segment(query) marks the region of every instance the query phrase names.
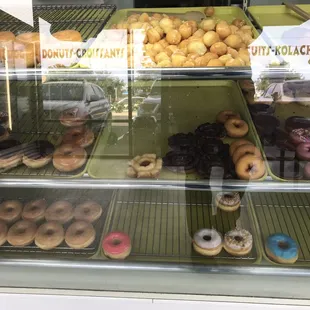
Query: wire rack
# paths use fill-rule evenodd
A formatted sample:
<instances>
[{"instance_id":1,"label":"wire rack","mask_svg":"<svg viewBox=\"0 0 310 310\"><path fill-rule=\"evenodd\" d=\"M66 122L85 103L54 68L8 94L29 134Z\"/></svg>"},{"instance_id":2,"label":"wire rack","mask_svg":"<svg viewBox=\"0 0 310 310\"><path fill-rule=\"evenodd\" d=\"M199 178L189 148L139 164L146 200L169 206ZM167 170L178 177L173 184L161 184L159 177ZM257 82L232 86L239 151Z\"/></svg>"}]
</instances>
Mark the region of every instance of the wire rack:
<instances>
[{"instance_id":1,"label":"wire rack","mask_svg":"<svg viewBox=\"0 0 310 310\"><path fill-rule=\"evenodd\" d=\"M83 202L89 200L93 200L100 204L103 208L103 211L101 216L93 225L96 232L96 237L93 243L88 247L84 249L73 249L67 246L65 242L64 242L56 248L48 251L41 250L33 243L30 245L23 247L17 247L11 246L7 241L4 245L0 246L0 251L1 255L9 256L13 255L26 256L47 256L73 258L85 257L86 258L95 254L98 250L100 242L100 238L104 224L107 212L107 207L110 201L112 193L111 191L80 190L40 190L18 189L14 191L14 195L10 194L3 195L0 199L0 203L5 200L12 199L16 200L16 196L23 204L34 199L45 198L49 205L56 200L55 197L59 200L66 200L73 204L74 207ZM64 225L65 231L73 221Z\"/></svg>"},{"instance_id":2,"label":"wire rack","mask_svg":"<svg viewBox=\"0 0 310 310\"><path fill-rule=\"evenodd\" d=\"M208 192L196 191L163 191L141 190L123 190L118 192L110 208L103 235L113 231L122 231L128 234L132 241L132 251L128 259L134 261L162 261L174 263L231 264L252 264L260 259L255 243L250 254L244 257L233 257L223 250L219 255L213 258L197 254L192 248L192 237L196 231L202 228L214 228L223 234L230 230L241 226L254 234L254 227L252 219L249 215L245 197L242 200L241 208L234 212L224 212L214 207L212 195Z\"/></svg>"},{"instance_id":3,"label":"wire rack","mask_svg":"<svg viewBox=\"0 0 310 310\"><path fill-rule=\"evenodd\" d=\"M262 241L263 245L268 236L274 233L283 233L292 237L299 245L299 256L295 265L302 264L309 266L310 262L310 195L305 193L250 193L261 234Z\"/></svg>"}]
</instances>

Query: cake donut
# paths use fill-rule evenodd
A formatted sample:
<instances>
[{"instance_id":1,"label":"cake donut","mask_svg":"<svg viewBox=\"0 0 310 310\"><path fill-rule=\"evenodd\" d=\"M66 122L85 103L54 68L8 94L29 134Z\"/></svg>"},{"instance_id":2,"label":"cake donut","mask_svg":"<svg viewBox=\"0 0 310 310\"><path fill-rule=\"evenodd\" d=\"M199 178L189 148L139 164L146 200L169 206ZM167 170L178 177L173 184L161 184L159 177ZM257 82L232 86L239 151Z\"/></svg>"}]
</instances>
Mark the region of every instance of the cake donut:
<instances>
[{"instance_id":1,"label":"cake donut","mask_svg":"<svg viewBox=\"0 0 310 310\"><path fill-rule=\"evenodd\" d=\"M1 246L7 241L7 237L8 229L7 225L4 221L0 220L0 246Z\"/></svg>"},{"instance_id":2,"label":"cake donut","mask_svg":"<svg viewBox=\"0 0 310 310\"><path fill-rule=\"evenodd\" d=\"M2 169L7 170L17 166L22 163L22 156L23 158L22 148L20 142L16 140L5 140L7 141L0 142L0 169Z\"/></svg>"},{"instance_id":3,"label":"cake donut","mask_svg":"<svg viewBox=\"0 0 310 310\"><path fill-rule=\"evenodd\" d=\"M86 162L87 158L87 154L85 150L82 148L78 146L69 144L64 144L62 145L56 149L53 155L53 164L56 169L62 172L70 172L82 167Z\"/></svg>"},{"instance_id":4,"label":"cake donut","mask_svg":"<svg viewBox=\"0 0 310 310\"><path fill-rule=\"evenodd\" d=\"M300 143L296 148L296 154L298 159L301 160L310 161L310 142L306 143Z\"/></svg>"},{"instance_id":5,"label":"cake donut","mask_svg":"<svg viewBox=\"0 0 310 310\"><path fill-rule=\"evenodd\" d=\"M85 148L91 145L94 141L94 133L89 129L85 127L73 127L65 132L62 141L63 144L72 144L77 145L83 148Z\"/></svg>"},{"instance_id":6,"label":"cake donut","mask_svg":"<svg viewBox=\"0 0 310 310\"><path fill-rule=\"evenodd\" d=\"M84 221L76 221L70 225L65 234L65 241L69 247L73 248L74 249L80 249L85 248L89 246L94 242L96 235L95 229L94 229L92 224Z\"/></svg>"},{"instance_id":7,"label":"cake donut","mask_svg":"<svg viewBox=\"0 0 310 310\"><path fill-rule=\"evenodd\" d=\"M245 139L240 139L233 141L230 145L229 152L230 156L233 156L234 153L237 148L242 145L247 144L252 144L251 142Z\"/></svg>"},{"instance_id":8,"label":"cake donut","mask_svg":"<svg viewBox=\"0 0 310 310\"><path fill-rule=\"evenodd\" d=\"M45 219L48 221L56 221L62 224L64 224L70 221L73 217L73 207L71 203L62 199L51 204L47 209L45 213Z\"/></svg>"},{"instance_id":9,"label":"cake donut","mask_svg":"<svg viewBox=\"0 0 310 310\"><path fill-rule=\"evenodd\" d=\"M252 248L253 243L253 239L251 233L248 231L244 229L235 229L226 233L224 237L224 249L230 254L234 256L243 256L249 254Z\"/></svg>"},{"instance_id":10,"label":"cake donut","mask_svg":"<svg viewBox=\"0 0 310 310\"><path fill-rule=\"evenodd\" d=\"M88 114L84 111L82 109L76 108L72 108L62 112L59 119L62 125L68 127L75 127L82 126L86 122L88 118Z\"/></svg>"},{"instance_id":11,"label":"cake donut","mask_svg":"<svg viewBox=\"0 0 310 310\"><path fill-rule=\"evenodd\" d=\"M127 170L127 175L130 177L135 178L157 178L159 175L162 168L162 164L163 162L161 158L157 158L155 154L144 154L141 156L138 155L129 162L129 166Z\"/></svg>"},{"instance_id":12,"label":"cake donut","mask_svg":"<svg viewBox=\"0 0 310 310\"><path fill-rule=\"evenodd\" d=\"M126 234L122 232L111 232L103 239L102 246L103 251L105 256L106 256L112 259L117 259L121 260L124 259L130 255L131 249L131 242L130 237Z\"/></svg>"},{"instance_id":13,"label":"cake donut","mask_svg":"<svg viewBox=\"0 0 310 310\"><path fill-rule=\"evenodd\" d=\"M249 128L248 129L248 124L244 121L240 119L233 118L229 118L225 123L224 125L226 130L229 137L236 138L240 138L245 136L246 135L247 135Z\"/></svg>"},{"instance_id":14,"label":"cake donut","mask_svg":"<svg viewBox=\"0 0 310 310\"><path fill-rule=\"evenodd\" d=\"M35 236L35 244L40 248L44 250L49 250L54 248L58 246L63 242L64 238L64 231L63 226L59 223L55 221L50 221L41 225L38 229Z\"/></svg>"},{"instance_id":15,"label":"cake donut","mask_svg":"<svg viewBox=\"0 0 310 310\"><path fill-rule=\"evenodd\" d=\"M94 201L87 201L83 203L78 205L74 210L73 217L74 215L75 220L80 220L92 223L99 219L102 213L102 206L97 203Z\"/></svg>"},{"instance_id":16,"label":"cake donut","mask_svg":"<svg viewBox=\"0 0 310 310\"><path fill-rule=\"evenodd\" d=\"M219 232L214 229L201 229L195 233L193 240L193 247L196 252L202 255L207 256L214 256L218 255L221 251L223 247L223 240L222 236Z\"/></svg>"},{"instance_id":17,"label":"cake donut","mask_svg":"<svg viewBox=\"0 0 310 310\"><path fill-rule=\"evenodd\" d=\"M9 133L7 129L1 125L0 126L0 142L1 142L8 139L9 137Z\"/></svg>"},{"instance_id":18,"label":"cake donut","mask_svg":"<svg viewBox=\"0 0 310 310\"><path fill-rule=\"evenodd\" d=\"M228 119L233 118L237 119L241 119L240 114L235 112L231 110L225 110L220 112L219 112L217 116L216 115L216 120L219 124L220 123L224 124Z\"/></svg>"},{"instance_id":19,"label":"cake donut","mask_svg":"<svg viewBox=\"0 0 310 310\"><path fill-rule=\"evenodd\" d=\"M28 202L24 207L22 213L22 218L25 220L27 220L35 222L39 222L45 219L45 212L47 205L47 203L45 199L39 199Z\"/></svg>"},{"instance_id":20,"label":"cake donut","mask_svg":"<svg viewBox=\"0 0 310 310\"><path fill-rule=\"evenodd\" d=\"M20 201L16 200L9 200L2 202L0 205L0 219L4 221L9 224L11 224L15 222L20 219L22 211L23 205Z\"/></svg>"},{"instance_id":21,"label":"cake donut","mask_svg":"<svg viewBox=\"0 0 310 310\"><path fill-rule=\"evenodd\" d=\"M23 159L22 160L25 165L30 168L40 168L46 166L52 160L53 154L55 148L54 147L50 142L43 140L38 140L27 145L27 146L24 151Z\"/></svg>"},{"instance_id":22,"label":"cake donut","mask_svg":"<svg viewBox=\"0 0 310 310\"><path fill-rule=\"evenodd\" d=\"M266 172L266 168L264 162L261 158L259 158L252 154L248 154L243 156L236 162L235 168L237 175L240 179L247 180L253 180L258 179L264 176Z\"/></svg>"},{"instance_id":23,"label":"cake donut","mask_svg":"<svg viewBox=\"0 0 310 310\"><path fill-rule=\"evenodd\" d=\"M241 157L247 154L252 154L259 158L262 158L260 150L252 144L244 144L240 146L234 151L232 158L234 164L236 164Z\"/></svg>"},{"instance_id":24,"label":"cake donut","mask_svg":"<svg viewBox=\"0 0 310 310\"><path fill-rule=\"evenodd\" d=\"M217 207L223 210L223 211L230 212L236 211L240 206L241 202L239 193L237 192L223 192L217 194L215 200Z\"/></svg>"},{"instance_id":25,"label":"cake donut","mask_svg":"<svg viewBox=\"0 0 310 310\"><path fill-rule=\"evenodd\" d=\"M34 240L37 228L35 223L30 221L24 220L22 220L17 222L12 226L11 226L8 232L7 239L8 242L13 246L19 247L23 247L28 245L32 243Z\"/></svg>"},{"instance_id":26,"label":"cake donut","mask_svg":"<svg viewBox=\"0 0 310 310\"><path fill-rule=\"evenodd\" d=\"M266 241L265 246L266 253L269 258L274 261L281 264L291 264L295 263L298 258L298 246L296 242L289 236L285 234L281 233L277 233L269 236Z\"/></svg>"},{"instance_id":27,"label":"cake donut","mask_svg":"<svg viewBox=\"0 0 310 310\"><path fill-rule=\"evenodd\" d=\"M309 143L310 141L310 129L300 128L292 130L289 134L289 137L292 143L296 145L300 144L301 143Z\"/></svg>"}]
</instances>

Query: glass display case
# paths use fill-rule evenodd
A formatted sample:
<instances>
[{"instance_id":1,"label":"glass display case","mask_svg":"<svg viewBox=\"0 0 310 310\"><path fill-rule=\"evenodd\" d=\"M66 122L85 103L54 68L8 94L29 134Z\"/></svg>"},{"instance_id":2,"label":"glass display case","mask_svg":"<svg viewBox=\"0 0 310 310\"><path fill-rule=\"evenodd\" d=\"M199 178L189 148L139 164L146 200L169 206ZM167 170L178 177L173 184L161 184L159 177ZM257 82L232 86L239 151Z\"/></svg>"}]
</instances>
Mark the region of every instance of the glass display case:
<instances>
[{"instance_id":1,"label":"glass display case","mask_svg":"<svg viewBox=\"0 0 310 310\"><path fill-rule=\"evenodd\" d=\"M14 5L1 11L0 48L0 244L1 287L118 292L137 294L166 294L167 298L190 299L209 298L228 302L242 297L281 304L309 302L310 264L310 129L309 22L310 4L299 5L252 6L246 1L222 1L218 7L211 0L208 7L197 2L179 7L133 4L120 4L121 10L114 4L33 4L33 14L26 14L32 7L25 7L24 17L16 11L18 7Z\"/></svg>"}]
</instances>

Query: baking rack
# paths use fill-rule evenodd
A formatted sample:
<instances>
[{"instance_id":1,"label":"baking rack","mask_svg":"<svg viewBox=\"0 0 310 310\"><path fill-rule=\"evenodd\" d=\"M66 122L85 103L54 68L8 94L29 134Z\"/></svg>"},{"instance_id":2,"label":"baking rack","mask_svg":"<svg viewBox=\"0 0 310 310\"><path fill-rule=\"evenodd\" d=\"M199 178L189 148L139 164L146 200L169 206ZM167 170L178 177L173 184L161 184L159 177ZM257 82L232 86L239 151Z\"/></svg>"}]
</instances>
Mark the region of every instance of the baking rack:
<instances>
[{"instance_id":1,"label":"baking rack","mask_svg":"<svg viewBox=\"0 0 310 310\"><path fill-rule=\"evenodd\" d=\"M297 262L292 266L301 265L310 266L310 195L305 193L252 193L250 194L257 219L258 226L261 232L261 239L264 249L265 242L268 236L275 233L283 233L292 237L299 245L299 256ZM268 259L266 253L264 258Z\"/></svg>"},{"instance_id":2,"label":"baking rack","mask_svg":"<svg viewBox=\"0 0 310 310\"><path fill-rule=\"evenodd\" d=\"M111 205L104 230L104 235L114 231L123 231L130 236L132 243L132 251L127 260L132 261L162 261L172 263L231 264L252 264L260 260L260 254L255 237L254 223L247 207L247 201L245 195L242 200L241 208L234 212L223 212L214 206L212 192L193 191L137 190L120 190ZM234 257L224 251L214 258L200 255L192 249L192 237L197 230L204 228L215 228L222 234L241 225L252 233L254 242L252 251L248 256L240 257Z\"/></svg>"},{"instance_id":3,"label":"baking rack","mask_svg":"<svg viewBox=\"0 0 310 310\"><path fill-rule=\"evenodd\" d=\"M99 245L102 231L106 217L107 211L107 207L110 201L112 193L111 191L81 190L38 190L18 189L14 191L14 195L5 193L0 198L0 203L5 200L13 199L16 200L18 198L23 204L31 200L42 198L46 199L49 205L57 200L66 200L73 204L74 207L83 202L89 200L94 200L102 206L103 210L101 217L93 224L96 233L96 237L93 243L88 247L84 249L73 249L67 246L65 242L64 242L56 248L51 250L45 251L40 249L33 243L30 245L23 247L15 247L6 242L4 245L0 246L0 254L4 256L19 255L26 256L46 256L68 258L86 258L92 256L97 252ZM64 225L65 232L73 221Z\"/></svg>"}]
</instances>

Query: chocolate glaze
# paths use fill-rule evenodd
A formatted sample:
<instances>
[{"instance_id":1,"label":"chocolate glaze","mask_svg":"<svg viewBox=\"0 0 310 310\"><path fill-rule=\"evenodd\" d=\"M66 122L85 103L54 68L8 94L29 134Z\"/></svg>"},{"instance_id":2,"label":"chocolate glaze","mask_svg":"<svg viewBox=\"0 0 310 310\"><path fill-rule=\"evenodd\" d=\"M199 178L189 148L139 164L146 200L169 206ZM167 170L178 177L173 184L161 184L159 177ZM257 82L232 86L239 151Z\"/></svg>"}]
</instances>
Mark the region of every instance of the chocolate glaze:
<instances>
[{"instance_id":1,"label":"chocolate glaze","mask_svg":"<svg viewBox=\"0 0 310 310\"><path fill-rule=\"evenodd\" d=\"M51 143L45 140L39 140L28 144L25 148L24 155L33 160L42 159L53 154L55 148L54 147Z\"/></svg>"},{"instance_id":2,"label":"chocolate glaze","mask_svg":"<svg viewBox=\"0 0 310 310\"><path fill-rule=\"evenodd\" d=\"M265 135L272 135L276 129L276 128L280 126L280 121L275 117L271 115L256 115L253 120L256 127L260 134Z\"/></svg>"},{"instance_id":3,"label":"chocolate glaze","mask_svg":"<svg viewBox=\"0 0 310 310\"><path fill-rule=\"evenodd\" d=\"M196 142L198 152L203 155L215 155L221 153L224 144L223 143L220 139L205 137L207 136L201 136L197 138L197 144Z\"/></svg>"},{"instance_id":4,"label":"chocolate glaze","mask_svg":"<svg viewBox=\"0 0 310 310\"><path fill-rule=\"evenodd\" d=\"M163 165L170 170L174 172L180 172L185 173L195 169L198 161L198 158L196 154L185 152L171 151L166 154L166 155L163 159Z\"/></svg>"},{"instance_id":5,"label":"chocolate glaze","mask_svg":"<svg viewBox=\"0 0 310 310\"><path fill-rule=\"evenodd\" d=\"M168 138L168 144L171 149L176 151L183 152L192 152L194 147L195 147L195 138L194 134L190 133L187 134L183 133L178 133Z\"/></svg>"},{"instance_id":6,"label":"chocolate glaze","mask_svg":"<svg viewBox=\"0 0 310 310\"><path fill-rule=\"evenodd\" d=\"M270 105L261 103L257 103L259 104L254 104L248 105L248 107L252 116L253 117L257 115L272 115L274 112L274 107Z\"/></svg>"},{"instance_id":7,"label":"chocolate glaze","mask_svg":"<svg viewBox=\"0 0 310 310\"><path fill-rule=\"evenodd\" d=\"M8 140L7 140L0 142L0 158L2 159L6 159L11 157L22 151L21 144L19 141L11 139L10 139Z\"/></svg>"},{"instance_id":8,"label":"chocolate glaze","mask_svg":"<svg viewBox=\"0 0 310 310\"><path fill-rule=\"evenodd\" d=\"M211 138L224 138L227 134L224 124L218 123L206 123L199 125L195 131L196 135L201 136L199 135L207 136Z\"/></svg>"},{"instance_id":9,"label":"chocolate glaze","mask_svg":"<svg viewBox=\"0 0 310 310\"><path fill-rule=\"evenodd\" d=\"M299 116L293 116L288 118L287 117L285 124L285 130L288 132L290 132L295 129L302 128L310 128L310 119Z\"/></svg>"}]
</instances>

